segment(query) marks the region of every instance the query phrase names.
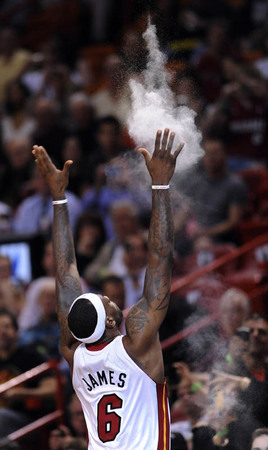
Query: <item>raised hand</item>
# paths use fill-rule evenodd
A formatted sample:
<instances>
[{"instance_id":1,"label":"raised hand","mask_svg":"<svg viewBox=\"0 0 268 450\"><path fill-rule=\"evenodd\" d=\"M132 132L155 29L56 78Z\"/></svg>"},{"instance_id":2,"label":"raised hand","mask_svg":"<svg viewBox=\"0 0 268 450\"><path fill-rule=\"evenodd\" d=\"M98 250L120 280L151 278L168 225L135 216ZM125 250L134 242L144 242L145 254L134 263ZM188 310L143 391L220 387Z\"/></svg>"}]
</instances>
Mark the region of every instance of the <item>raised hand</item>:
<instances>
[{"instance_id":1,"label":"raised hand","mask_svg":"<svg viewBox=\"0 0 268 450\"><path fill-rule=\"evenodd\" d=\"M163 185L167 185L172 177L175 169L176 164L176 160L178 156L184 145L184 143L180 143L179 147L172 154L171 152L175 136L174 131L169 134L169 130L167 127L164 131L162 138L162 131L158 130L156 134L155 145L154 151L152 157L147 149L143 148L139 148L138 150L144 157L147 167L152 179L152 184Z\"/></svg>"},{"instance_id":2,"label":"raised hand","mask_svg":"<svg viewBox=\"0 0 268 450\"><path fill-rule=\"evenodd\" d=\"M43 146L34 145L32 153L33 153L37 166L40 172L47 182L52 196L55 200L64 198L65 194L65 190L68 185L69 179L69 175L70 167L74 161L68 160L66 161L62 170L57 169L51 160Z\"/></svg>"}]
</instances>

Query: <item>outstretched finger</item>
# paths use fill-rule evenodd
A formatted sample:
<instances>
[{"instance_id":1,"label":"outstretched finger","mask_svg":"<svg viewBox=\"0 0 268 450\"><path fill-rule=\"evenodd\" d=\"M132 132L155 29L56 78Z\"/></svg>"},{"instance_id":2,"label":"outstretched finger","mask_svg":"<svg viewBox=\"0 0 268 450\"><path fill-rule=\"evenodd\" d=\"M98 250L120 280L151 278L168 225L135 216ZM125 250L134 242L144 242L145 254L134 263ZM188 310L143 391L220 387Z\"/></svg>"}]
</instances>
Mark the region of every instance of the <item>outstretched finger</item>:
<instances>
[{"instance_id":1,"label":"outstretched finger","mask_svg":"<svg viewBox=\"0 0 268 450\"><path fill-rule=\"evenodd\" d=\"M155 145L154 152L158 152L160 148L160 144L161 140L162 130L158 130L156 134L155 143Z\"/></svg>"},{"instance_id":2,"label":"outstretched finger","mask_svg":"<svg viewBox=\"0 0 268 450\"><path fill-rule=\"evenodd\" d=\"M179 145L179 146L176 150L173 155L174 155L174 156L176 159L183 148L184 146L184 142L181 142Z\"/></svg>"},{"instance_id":3,"label":"outstretched finger","mask_svg":"<svg viewBox=\"0 0 268 450\"><path fill-rule=\"evenodd\" d=\"M173 132L171 132L168 143L167 148L168 152L170 153L172 148L175 136L175 133Z\"/></svg>"},{"instance_id":4,"label":"outstretched finger","mask_svg":"<svg viewBox=\"0 0 268 450\"><path fill-rule=\"evenodd\" d=\"M162 149L166 149L167 141L168 141L169 129L167 128L165 128L162 140L162 144L161 147Z\"/></svg>"}]
</instances>

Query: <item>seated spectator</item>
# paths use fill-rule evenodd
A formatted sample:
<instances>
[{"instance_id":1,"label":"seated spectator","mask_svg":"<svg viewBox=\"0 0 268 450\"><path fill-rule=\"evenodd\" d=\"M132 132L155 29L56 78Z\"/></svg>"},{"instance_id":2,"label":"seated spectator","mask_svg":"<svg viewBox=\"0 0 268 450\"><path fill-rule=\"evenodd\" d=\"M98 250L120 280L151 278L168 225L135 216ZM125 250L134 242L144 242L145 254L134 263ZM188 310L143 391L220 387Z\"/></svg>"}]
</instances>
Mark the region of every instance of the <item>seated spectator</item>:
<instances>
[{"instance_id":1,"label":"seated spectator","mask_svg":"<svg viewBox=\"0 0 268 450\"><path fill-rule=\"evenodd\" d=\"M77 138L79 142L84 156L92 152L92 145L94 148L95 140L94 141L95 116L94 109L91 102L90 98L83 92L77 92L70 95L68 101L69 116L68 125L69 133Z\"/></svg>"},{"instance_id":2,"label":"seated spectator","mask_svg":"<svg viewBox=\"0 0 268 450\"><path fill-rule=\"evenodd\" d=\"M177 349L178 360L184 360L192 366L195 370L207 372L211 371L216 365L225 358L228 353L228 348L231 337L235 334L237 329L242 325L243 321L249 313L249 299L246 293L239 289L235 288L230 288L222 295L219 301L218 312L218 319L216 323L187 337ZM200 314L199 309L187 320L188 324L192 323L194 318L196 321L196 315ZM209 347L210 351L206 351Z\"/></svg>"},{"instance_id":3,"label":"seated spectator","mask_svg":"<svg viewBox=\"0 0 268 450\"><path fill-rule=\"evenodd\" d=\"M27 88L21 82L16 80L10 83L7 87L5 92L4 107L4 115L2 119L2 138L4 143L21 138L31 139L33 133L35 128L35 123L33 118L29 114L27 108L27 101L30 94Z\"/></svg>"},{"instance_id":4,"label":"seated spectator","mask_svg":"<svg viewBox=\"0 0 268 450\"><path fill-rule=\"evenodd\" d=\"M30 52L19 47L18 37L15 29L8 26L6 26L1 29L0 38L0 103L2 104L4 93L5 88L8 84L10 82L14 80L20 76L26 68L27 65L30 59Z\"/></svg>"},{"instance_id":5,"label":"seated spectator","mask_svg":"<svg viewBox=\"0 0 268 450\"><path fill-rule=\"evenodd\" d=\"M127 82L127 75L121 58L116 54L111 54L105 59L103 66L103 73L105 74L106 82L103 88L91 96L91 100L97 116L99 118L109 115L115 116L122 124L126 124L130 109L131 104L130 101L130 95Z\"/></svg>"},{"instance_id":6,"label":"seated spectator","mask_svg":"<svg viewBox=\"0 0 268 450\"><path fill-rule=\"evenodd\" d=\"M219 20L214 20L209 25L207 31L207 47L198 61L196 61L195 67L199 75L203 92L207 102L212 103L218 99L221 89L223 81L223 74L222 61L224 56L234 54L234 50L232 47L229 37L228 27L227 23Z\"/></svg>"},{"instance_id":7,"label":"seated spectator","mask_svg":"<svg viewBox=\"0 0 268 450\"><path fill-rule=\"evenodd\" d=\"M38 169L34 168L33 173L32 184L34 189L34 193L23 201L17 210L14 218L13 227L15 233L25 234L41 232L49 234L51 228L53 216L53 209L52 200L46 183L40 175ZM70 217L72 228L74 229L77 218L81 211L81 203L79 198L75 196L72 192L68 191L67 194L67 198L70 210Z\"/></svg>"},{"instance_id":8,"label":"seated spectator","mask_svg":"<svg viewBox=\"0 0 268 450\"><path fill-rule=\"evenodd\" d=\"M59 359L60 355L59 341L60 337L60 330L56 312L56 291L55 280L52 278L47 278L44 282L42 287L36 300L40 309L41 313L39 320L37 324L21 332L19 342L20 346L31 345L38 349L45 355L46 359Z\"/></svg>"},{"instance_id":9,"label":"seated spectator","mask_svg":"<svg viewBox=\"0 0 268 450\"><path fill-rule=\"evenodd\" d=\"M1 234L10 233L11 231L12 223L11 225L12 215L12 210L9 205L8 205L5 203L0 201L0 230Z\"/></svg>"},{"instance_id":10,"label":"seated spectator","mask_svg":"<svg viewBox=\"0 0 268 450\"><path fill-rule=\"evenodd\" d=\"M224 144L220 139L208 138L203 141L203 146L205 153L202 159L192 168L187 171L180 179L177 186L178 190L186 197L186 201L190 202L190 206L188 214L189 220L186 220L185 231L188 239L193 240L200 236L207 236L218 242L232 242L236 243L240 240L236 234L236 227L245 214L247 203L247 193L245 184L239 177L228 172L226 166L226 149Z\"/></svg>"},{"instance_id":11,"label":"seated spectator","mask_svg":"<svg viewBox=\"0 0 268 450\"><path fill-rule=\"evenodd\" d=\"M126 237L138 231L140 227L138 212L134 204L128 201L117 201L119 202L114 202L110 210L110 214L114 231L114 237L109 239L102 247L96 258L86 268L83 275L86 281L90 284L98 284L104 276L111 272L113 272L122 275L118 268L122 266L123 250L123 245Z\"/></svg>"},{"instance_id":12,"label":"seated spectator","mask_svg":"<svg viewBox=\"0 0 268 450\"><path fill-rule=\"evenodd\" d=\"M145 275L145 271L147 264L148 253L147 236L141 233L138 233L127 236L127 237L124 243L124 250L122 272L125 272L122 278L125 286L125 307L128 308L132 306L142 297ZM110 266L110 270L113 271L113 270Z\"/></svg>"},{"instance_id":13,"label":"seated spectator","mask_svg":"<svg viewBox=\"0 0 268 450\"><path fill-rule=\"evenodd\" d=\"M252 436L252 445L251 450L266 450L268 447L268 429L266 428L260 428L255 430Z\"/></svg>"},{"instance_id":14,"label":"seated spectator","mask_svg":"<svg viewBox=\"0 0 268 450\"><path fill-rule=\"evenodd\" d=\"M249 168L253 166L264 165L267 163L266 147L267 145L267 122L266 83L257 70L250 65L244 66L227 57L223 62L227 75L230 79L229 83L223 86L221 96L218 101L208 113L203 122L203 134L208 135L212 133L217 133L225 138L228 144L227 149L228 165L232 170L236 171Z\"/></svg>"},{"instance_id":15,"label":"seated spectator","mask_svg":"<svg viewBox=\"0 0 268 450\"><path fill-rule=\"evenodd\" d=\"M103 221L99 215L92 212L85 212L80 215L77 220L74 238L76 251L76 256L79 273L83 273L85 267L91 263L98 254L99 250L104 244L106 240L106 232Z\"/></svg>"},{"instance_id":16,"label":"seated spectator","mask_svg":"<svg viewBox=\"0 0 268 450\"><path fill-rule=\"evenodd\" d=\"M6 160L6 164L2 174L0 182L1 200L5 202L14 209L18 206L18 204L30 194L31 190L31 179L34 163L31 152L32 141L27 138L18 138L10 140L5 144L4 149Z\"/></svg>"},{"instance_id":17,"label":"seated spectator","mask_svg":"<svg viewBox=\"0 0 268 450\"><path fill-rule=\"evenodd\" d=\"M40 415L44 415L45 411L49 411L50 402L55 398L56 392L56 379L50 374L46 374L23 384L10 389L1 395L0 421L1 425L0 430L0 437L5 437L14 431L36 419ZM18 328L16 320L12 313L6 309L0 310L0 378L2 383L44 362L44 358L33 348L21 347L18 346ZM41 402L45 399L45 403Z\"/></svg>"},{"instance_id":18,"label":"seated spectator","mask_svg":"<svg viewBox=\"0 0 268 450\"><path fill-rule=\"evenodd\" d=\"M68 404L67 410L68 422L68 426L69 426L73 436L77 438L81 438L86 439L87 433L86 424L81 404L78 398L75 393L73 393L70 398Z\"/></svg>"},{"instance_id":19,"label":"seated spectator","mask_svg":"<svg viewBox=\"0 0 268 450\"><path fill-rule=\"evenodd\" d=\"M38 97L35 101L33 108L33 113L36 123L36 128L32 138L33 142L48 148L52 157L60 164L61 162L61 151L63 143L67 136L67 131L61 120L59 106L55 99L43 98Z\"/></svg>"},{"instance_id":20,"label":"seated spectator","mask_svg":"<svg viewBox=\"0 0 268 450\"><path fill-rule=\"evenodd\" d=\"M87 436L86 425L80 401L79 400L75 393L72 393L67 406L67 425L59 425L58 427L51 430L49 436L49 450L63 450L63 448L68 448L73 449L75 448L83 450L83 449L87 450L87 445L86 440ZM76 445L82 445L81 447L77 446L71 446L75 444Z\"/></svg>"},{"instance_id":21,"label":"seated spectator","mask_svg":"<svg viewBox=\"0 0 268 450\"><path fill-rule=\"evenodd\" d=\"M234 449L250 450L251 446L251 437L254 430L258 428L267 427L268 421L268 413L267 409L268 401L268 373L266 360L268 345L268 322L266 317L257 313L253 313L243 321L241 331L246 334L248 339L242 350L238 352L238 358L234 360L235 356L233 352L232 359L232 364L225 364L224 369L235 375L234 380L237 379L239 384L242 380L247 380L243 390L238 394L234 407L234 411L236 419L229 426L229 435L231 436ZM228 379L228 374L220 374L222 386Z\"/></svg>"},{"instance_id":22,"label":"seated spectator","mask_svg":"<svg viewBox=\"0 0 268 450\"><path fill-rule=\"evenodd\" d=\"M119 308L123 311L125 308L125 288L124 283L122 278L117 276L118 275L107 275L106 277L102 279L101 284L101 289L102 295L107 296L112 302L116 303Z\"/></svg>"},{"instance_id":23,"label":"seated spectator","mask_svg":"<svg viewBox=\"0 0 268 450\"><path fill-rule=\"evenodd\" d=\"M115 158L123 154L126 150L123 145L123 136L121 124L115 116L105 116L96 121L96 129L93 142L91 139L92 145L88 146L88 140L87 143L87 147L86 152L87 156L85 160L85 170L87 174L86 185L98 191L105 185L107 173L105 164L110 163Z\"/></svg>"},{"instance_id":24,"label":"seated spectator","mask_svg":"<svg viewBox=\"0 0 268 450\"><path fill-rule=\"evenodd\" d=\"M82 200L84 208L87 209L97 211L103 218L105 224L108 237L113 236L113 229L109 212L112 205L116 202L121 200L129 201L136 205L141 218L145 223L151 209L151 203L149 200L149 192L136 185L135 176L131 170L128 158L123 156L119 156L114 158L108 163L97 168L96 175L95 186L84 193Z\"/></svg>"},{"instance_id":25,"label":"seated spectator","mask_svg":"<svg viewBox=\"0 0 268 450\"><path fill-rule=\"evenodd\" d=\"M24 307L25 303L25 289L21 286L17 284L12 283L12 281L8 280L0 280L0 308L8 308L14 315L18 319Z\"/></svg>"},{"instance_id":26,"label":"seated spectator","mask_svg":"<svg viewBox=\"0 0 268 450\"><path fill-rule=\"evenodd\" d=\"M82 196L85 189L88 185L88 172L85 168L85 158L83 155L82 147L79 139L74 134L64 140L61 154L62 154L61 158L63 161L72 160L73 162L71 170L70 169L69 183L68 187L71 192L80 197Z\"/></svg>"}]
</instances>

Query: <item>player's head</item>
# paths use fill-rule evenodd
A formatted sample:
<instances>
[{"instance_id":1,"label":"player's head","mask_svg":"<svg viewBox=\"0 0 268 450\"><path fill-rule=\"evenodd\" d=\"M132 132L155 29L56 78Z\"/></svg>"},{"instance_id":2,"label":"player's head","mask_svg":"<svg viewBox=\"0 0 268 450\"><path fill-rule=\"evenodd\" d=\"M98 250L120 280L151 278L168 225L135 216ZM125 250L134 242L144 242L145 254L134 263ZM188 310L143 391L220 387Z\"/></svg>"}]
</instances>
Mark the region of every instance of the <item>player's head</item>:
<instances>
[{"instance_id":1,"label":"player's head","mask_svg":"<svg viewBox=\"0 0 268 450\"><path fill-rule=\"evenodd\" d=\"M122 319L122 313L115 303L111 302L108 297L103 296L91 293L83 294L74 300L70 308L68 316L68 326L73 336L80 341L88 344L98 342L104 336L107 329L110 330L116 329L120 326Z\"/></svg>"}]
</instances>

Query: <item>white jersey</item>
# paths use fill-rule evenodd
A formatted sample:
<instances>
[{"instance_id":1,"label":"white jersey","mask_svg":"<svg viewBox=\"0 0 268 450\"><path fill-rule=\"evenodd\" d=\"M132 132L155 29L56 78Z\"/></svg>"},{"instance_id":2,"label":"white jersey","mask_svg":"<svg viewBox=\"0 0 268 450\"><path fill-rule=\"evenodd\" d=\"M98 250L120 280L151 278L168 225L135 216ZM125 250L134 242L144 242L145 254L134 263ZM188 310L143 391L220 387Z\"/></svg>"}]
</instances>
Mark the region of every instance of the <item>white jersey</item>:
<instances>
[{"instance_id":1,"label":"white jersey","mask_svg":"<svg viewBox=\"0 0 268 450\"><path fill-rule=\"evenodd\" d=\"M137 366L127 353L122 342L123 337L119 336L109 343L96 346L79 345L74 354L73 377L73 385L82 405L87 426L89 442L88 449L93 450L101 449L140 450L170 450L169 411L165 384L157 384Z\"/></svg>"}]
</instances>

